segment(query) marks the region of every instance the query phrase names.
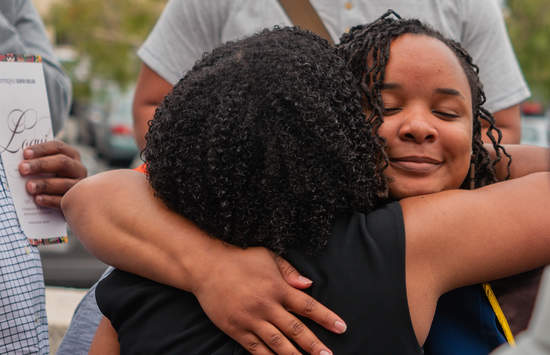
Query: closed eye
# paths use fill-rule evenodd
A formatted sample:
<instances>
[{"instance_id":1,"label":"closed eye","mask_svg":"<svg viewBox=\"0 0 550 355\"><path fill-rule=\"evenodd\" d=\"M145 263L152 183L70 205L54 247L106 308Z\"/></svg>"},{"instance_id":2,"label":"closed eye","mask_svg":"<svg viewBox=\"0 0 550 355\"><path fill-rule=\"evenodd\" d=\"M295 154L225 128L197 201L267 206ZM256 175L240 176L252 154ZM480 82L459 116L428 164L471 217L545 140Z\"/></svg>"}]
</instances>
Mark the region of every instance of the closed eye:
<instances>
[{"instance_id":1,"label":"closed eye","mask_svg":"<svg viewBox=\"0 0 550 355\"><path fill-rule=\"evenodd\" d=\"M459 115L452 113L435 110L431 110L433 114L443 118L446 119L454 119L459 117Z\"/></svg>"},{"instance_id":2,"label":"closed eye","mask_svg":"<svg viewBox=\"0 0 550 355\"><path fill-rule=\"evenodd\" d=\"M383 109L383 113L385 116L389 116L393 114L395 114L401 111L401 108L397 107L384 107Z\"/></svg>"}]
</instances>

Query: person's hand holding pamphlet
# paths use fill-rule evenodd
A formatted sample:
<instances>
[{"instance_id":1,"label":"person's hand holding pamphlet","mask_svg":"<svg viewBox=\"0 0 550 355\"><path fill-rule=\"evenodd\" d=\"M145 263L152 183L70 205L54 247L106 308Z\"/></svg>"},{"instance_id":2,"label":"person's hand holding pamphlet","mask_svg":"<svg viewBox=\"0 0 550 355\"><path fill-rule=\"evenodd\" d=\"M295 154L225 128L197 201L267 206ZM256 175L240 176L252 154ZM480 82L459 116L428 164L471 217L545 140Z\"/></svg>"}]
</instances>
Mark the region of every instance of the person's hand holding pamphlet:
<instances>
[{"instance_id":1,"label":"person's hand holding pamphlet","mask_svg":"<svg viewBox=\"0 0 550 355\"><path fill-rule=\"evenodd\" d=\"M39 57L25 57L10 55L0 55L0 153L6 175L8 186L12 196L20 225L26 236L30 239L36 241L61 238L66 235L66 224L64 218L59 210L36 206L32 197L27 193L25 185L28 178L20 176L18 165L23 158L23 150L32 145L49 141L54 139L52 130L50 114L43 70Z\"/></svg>"}]
</instances>

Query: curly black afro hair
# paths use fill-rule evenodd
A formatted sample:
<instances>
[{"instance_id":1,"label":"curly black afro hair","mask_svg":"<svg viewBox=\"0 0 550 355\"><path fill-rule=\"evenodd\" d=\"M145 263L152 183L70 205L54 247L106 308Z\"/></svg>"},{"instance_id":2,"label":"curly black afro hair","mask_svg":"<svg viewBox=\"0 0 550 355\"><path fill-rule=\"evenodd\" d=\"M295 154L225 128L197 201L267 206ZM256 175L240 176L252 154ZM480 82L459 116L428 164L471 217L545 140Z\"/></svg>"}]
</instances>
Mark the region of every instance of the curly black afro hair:
<instances>
[{"instance_id":1,"label":"curly black afro hair","mask_svg":"<svg viewBox=\"0 0 550 355\"><path fill-rule=\"evenodd\" d=\"M238 246L264 246L280 254L291 248L311 253L323 247L331 234L336 216L357 211L369 212L387 184L381 176L377 153L383 149L374 137L362 111L360 91L345 62L327 42L311 33L294 28L274 28L242 40L228 43L204 56L163 101L150 124L144 156L147 164L149 180L156 193L169 207L192 221L211 235Z\"/></svg>"},{"instance_id":2,"label":"curly black afro hair","mask_svg":"<svg viewBox=\"0 0 550 355\"><path fill-rule=\"evenodd\" d=\"M381 95L381 89L383 85L386 66L389 61L391 42L403 34L415 34L429 36L439 40L445 44L454 52L462 66L468 80L471 91L472 101L473 122L472 159L474 167L470 171L462 184L462 188L470 188L483 186L497 181L495 166L504 153L508 160L508 172L511 162L511 157L500 144L502 136L500 130L496 127L494 117L482 107L486 100L483 88L478 76L479 69L473 62L471 57L459 43L445 37L440 33L416 19L402 19L391 9L380 18L369 24L356 26L342 36L339 46L340 53L346 60L359 84L362 91L365 108L370 114L367 118L370 124L374 126L376 132L384 120L383 105ZM492 159L483 145L482 139L481 120L486 121L489 127L488 134L496 153L496 159ZM387 157L384 153L383 161L387 162ZM376 134L378 140L383 140Z\"/></svg>"}]
</instances>

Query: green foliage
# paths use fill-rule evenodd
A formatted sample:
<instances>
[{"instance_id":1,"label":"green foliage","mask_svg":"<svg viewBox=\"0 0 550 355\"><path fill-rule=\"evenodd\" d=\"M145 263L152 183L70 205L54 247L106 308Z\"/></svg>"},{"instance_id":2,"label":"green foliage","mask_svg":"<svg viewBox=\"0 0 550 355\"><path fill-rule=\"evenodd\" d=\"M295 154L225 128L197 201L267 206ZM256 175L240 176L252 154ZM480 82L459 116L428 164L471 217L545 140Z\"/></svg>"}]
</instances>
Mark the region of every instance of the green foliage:
<instances>
[{"instance_id":1,"label":"green foliage","mask_svg":"<svg viewBox=\"0 0 550 355\"><path fill-rule=\"evenodd\" d=\"M85 78L81 80L75 80L75 75L71 75L75 89L75 96L88 96L91 79L99 79L114 82L123 89L136 80L140 64L136 51L151 30L159 15L164 5L165 0L72 0L57 2L52 8L46 20L55 30L58 44L69 45L76 50L78 57L75 61L89 63ZM72 69L70 65L66 70L71 74Z\"/></svg>"},{"instance_id":2,"label":"green foliage","mask_svg":"<svg viewBox=\"0 0 550 355\"><path fill-rule=\"evenodd\" d=\"M534 96L545 101L550 101L550 1L546 0L508 0L509 15L507 19L508 30L517 56L525 76L534 94Z\"/></svg>"}]
</instances>

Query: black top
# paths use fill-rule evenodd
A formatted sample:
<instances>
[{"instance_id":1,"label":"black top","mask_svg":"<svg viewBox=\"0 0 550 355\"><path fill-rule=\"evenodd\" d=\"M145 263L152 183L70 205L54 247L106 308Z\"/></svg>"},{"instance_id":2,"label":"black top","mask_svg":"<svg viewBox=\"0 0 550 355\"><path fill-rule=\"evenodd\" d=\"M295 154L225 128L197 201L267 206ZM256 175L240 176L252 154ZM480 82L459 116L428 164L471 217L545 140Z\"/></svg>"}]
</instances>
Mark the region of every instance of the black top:
<instances>
[{"instance_id":1,"label":"black top","mask_svg":"<svg viewBox=\"0 0 550 355\"><path fill-rule=\"evenodd\" d=\"M346 321L349 329L342 335L334 334L306 319L302 319L335 354L422 354L413 331L407 304L405 280L405 239L402 213L399 203L392 203L367 215L357 213L349 217L339 219L335 226L333 236L321 254L314 256L305 256L297 252L291 252L285 256L303 275L313 280L313 285L308 292L316 299L334 311ZM213 325L204 313L193 295L116 269L97 286L96 295L99 307L118 333L122 354L246 354L242 348Z\"/></svg>"}]
</instances>

